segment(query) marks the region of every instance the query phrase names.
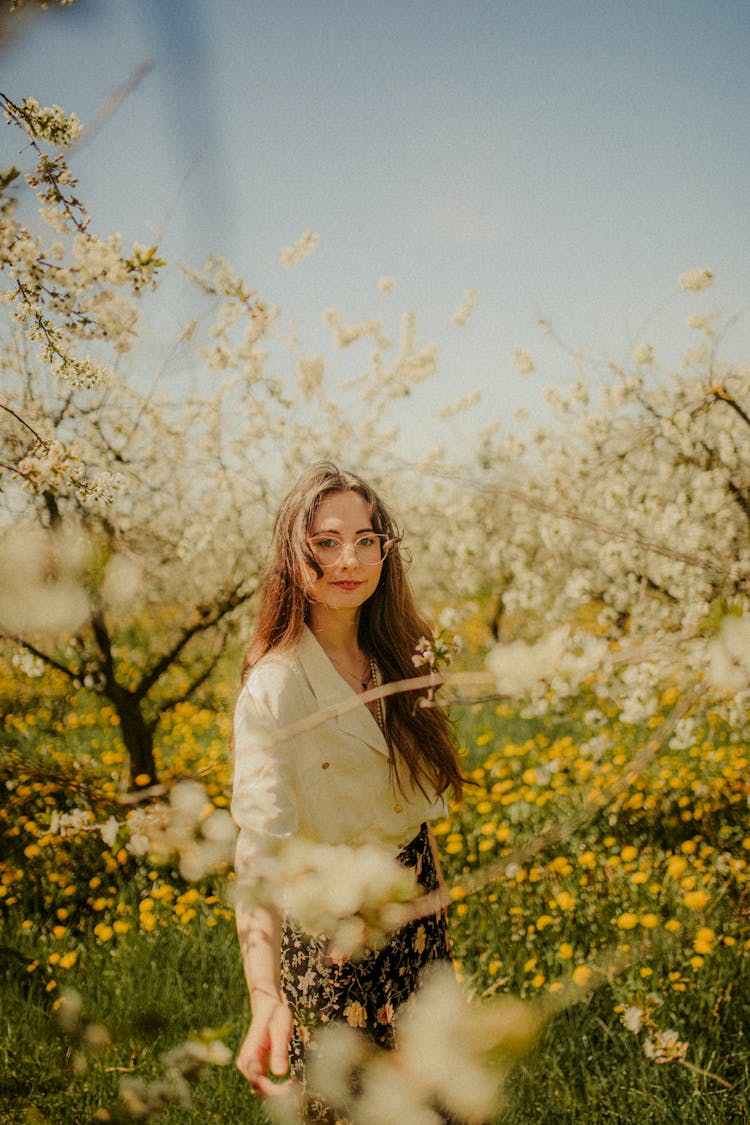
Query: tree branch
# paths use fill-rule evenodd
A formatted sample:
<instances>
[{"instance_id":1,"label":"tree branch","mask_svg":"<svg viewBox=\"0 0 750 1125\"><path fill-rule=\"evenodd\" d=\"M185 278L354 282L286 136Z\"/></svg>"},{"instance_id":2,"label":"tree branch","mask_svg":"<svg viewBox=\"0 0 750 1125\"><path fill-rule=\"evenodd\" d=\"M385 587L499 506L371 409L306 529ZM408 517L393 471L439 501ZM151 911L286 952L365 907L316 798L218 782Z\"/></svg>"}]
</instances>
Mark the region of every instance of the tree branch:
<instances>
[{"instance_id":1,"label":"tree branch","mask_svg":"<svg viewBox=\"0 0 750 1125\"><path fill-rule=\"evenodd\" d=\"M55 669L64 675L74 683L80 683L84 674L81 669L74 670L65 665L22 638L9 634L5 634L6 639L20 646L42 661L47 665Z\"/></svg>"},{"instance_id":2,"label":"tree branch","mask_svg":"<svg viewBox=\"0 0 750 1125\"><path fill-rule=\"evenodd\" d=\"M188 700L208 679L216 667L220 655L223 650L223 645L222 649L191 682L185 691L160 704L157 714L149 723L152 729L155 729L162 717L178 705Z\"/></svg>"},{"instance_id":3,"label":"tree branch","mask_svg":"<svg viewBox=\"0 0 750 1125\"><path fill-rule=\"evenodd\" d=\"M133 694L136 700L142 700L156 683L175 662L188 643L197 635L210 629L229 613L251 598L256 589L239 594L239 585L227 593L223 599L214 605L213 609L197 608L198 618L193 623L184 627L176 641L168 651L162 655L152 667L144 673Z\"/></svg>"}]
</instances>

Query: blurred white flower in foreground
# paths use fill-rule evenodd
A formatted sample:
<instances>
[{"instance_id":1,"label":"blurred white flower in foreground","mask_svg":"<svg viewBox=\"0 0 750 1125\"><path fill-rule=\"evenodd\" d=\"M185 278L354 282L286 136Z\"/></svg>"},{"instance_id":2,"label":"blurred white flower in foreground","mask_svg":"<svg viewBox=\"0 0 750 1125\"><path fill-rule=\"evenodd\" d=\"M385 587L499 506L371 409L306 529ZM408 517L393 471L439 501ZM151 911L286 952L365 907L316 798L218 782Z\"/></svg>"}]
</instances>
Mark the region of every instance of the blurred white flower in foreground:
<instances>
[{"instance_id":1,"label":"blurred white flower in foreground","mask_svg":"<svg viewBox=\"0 0 750 1125\"><path fill-rule=\"evenodd\" d=\"M488 654L487 665L494 677L498 691L511 696L524 693L535 684L550 677L555 673L563 654L568 633L567 628L561 628L534 644L518 640L505 644L499 644Z\"/></svg>"},{"instance_id":2,"label":"blurred white flower in foreground","mask_svg":"<svg viewBox=\"0 0 750 1125\"><path fill-rule=\"evenodd\" d=\"M148 855L154 863L165 864L177 858L181 875L189 881L197 881L207 875L230 866L233 862L237 829L229 813L212 805L203 786L193 781L180 781L171 788L168 802L161 802L131 811L126 820L131 835L125 848L136 856Z\"/></svg>"},{"instance_id":3,"label":"blurred white flower in foreground","mask_svg":"<svg viewBox=\"0 0 750 1125\"><path fill-rule=\"evenodd\" d=\"M522 695L553 679L559 689L565 682L573 690L605 659L608 651L605 641L580 632L571 634L567 626L562 626L535 643L518 640L505 644L499 644L488 654L486 663L495 680L498 692L507 695Z\"/></svg>"},{"instance_id":4,"label":"blurred white flower in foreground","mask_svg":"<svg viewBox=\"0 0 750 1125\"><path fill-rule=\"evenodd\" d=\"M710 683L720 691L733 695L750 687L750 618L746 617L726 616L723 621L718 636L707 645L707 675Z\"/></svg>"},{"instance_id":5,"label":"blurred white flower in foreground","mask_svg":"<svg viewBox=\"0 0 750 1125\"><path fill-rule=\"evenodd\" d=\"M235 893L244 901L274 906L288 914L308 933L328 936L336 955L356 958L366 948L377 948L385 943L389 931L400 924L402 905L413 901L422 894L413 872L395 860L388 849L367 845L362 847L322 844L294 836L283 843L274 855L256 860L251 880L243 881Z\"/></svg>"},{"instance_id":6,"label":"blurred white flower in foreground","mask_svg":"<svg viewBox=\"0 0 750 1125\"><path fill-rule=\"evenodd\" d=\"M18 525L8 529L0 539L0 629L11 635L34 634L54 634L75 630L83 624L89 612L89 598L83 583L90 556L90 547L81 530L61 528L50 530L29 525Z\"/></svg>"},{"instance_id":7,"label":"blurred white flower in foreground","mask_svg":"<svg viewBox=\"0 0 750 1125\"><path fill-rule=\"evenodd\" d=\"M380 278L378 284L379 292L383 294L392 291L396 284L396 278L392 276L388 275Z\"/></svg>"},{"instance_id":8,"label":"blurred white flower in foreground","mask_svg":"<svg viewBox=\"0 0 750 1125\"><path fill-rule=\"evenodd\" d=\"M545 1019L541 1009L530 1003L510 998L480 1003L468 1003L451 966L439 965L427 972L423 986L399 1012L397 1024L397 1048L389 1052L374 1047L355 1030L338 1024L324 1029L315 1037L309 1069L310 1086L355 1125L379 1125L383 1122L407 1122L411 1125L439 1125L438 1108L471 1125L478 1125L494 1116L502 1100L502 1086L510 1067L533 1047ZM350 1082L356 1072L357 1084Z\"/></svg>"},{"instance_id":9,"label":"blurred white flower in foreground","mask_svg":"<svg viewBox=\"0 0 750 1125\"><path fill-rule=\"evenodd\" d=\"M171 1050L164 1058L166 1077L148 1082L138 1078L122 1078L120 1085L120 1095L128 1114L135 1119L148 1120L162 1112L170 1104L177 1104L185 1108L192 1107L190 1083L196 1079L206 1065L226 1066L232 1061L232 1051L223 1043L208 1033L200 1039L190 1039Z\"/></svg>"}]
</instances>

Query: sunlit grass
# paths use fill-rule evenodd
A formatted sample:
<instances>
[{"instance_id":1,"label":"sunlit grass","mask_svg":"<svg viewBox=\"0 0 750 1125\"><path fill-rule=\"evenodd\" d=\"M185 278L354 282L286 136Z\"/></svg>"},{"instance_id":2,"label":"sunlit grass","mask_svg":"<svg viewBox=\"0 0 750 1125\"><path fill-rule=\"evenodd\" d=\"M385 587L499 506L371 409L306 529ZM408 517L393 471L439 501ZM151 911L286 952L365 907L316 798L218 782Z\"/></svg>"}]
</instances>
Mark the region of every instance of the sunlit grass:
<instances>
[{"instance_id":1,"label":"sunlit grass","mask_svg":"<svg viewBox=\"0 0 750 1125\"><path fill-rule=\"evenodd\" d=\"M574 817L593 793L603 793L626 772L647 734L608 724L612 745L605 751L584 722L585 704L560 723L523 721L507 707L486 706L459 716L467 772L474 783L462 807L435 826L453 894L450 923L458 972L473 994L542 997L574 980L581 1000L552 1020L536 1053L513 1074L507 1122L743 1121L750 1055L744 1025L749 997L747 963L750 938L746 900L750 854L748 754L717 721L687 750L666 747L604 806L551 847L534 851L534 842L545 826ZM0 779L0 909L3 918L0 1106L7 1121L28 1122L28 1106L53 1120L90 1121L97 1109L116 1105L119 1078L127 1073L156 1078L164 1052L191 1032L210 1027L235 1050L249 1015L226 886L216 877L190 886L177 873L107 844L96 826L123 812L118 800L125 767L111 711L31 707L30 701L5 719L6 754ZM161 727L157 752L162 781L199 776L214 807L226 807L230 782L226 713L184 704ZM200 1079L193 1111L168 1110L165 1120L226 1121L264 1119L234 1068L215 1069ZM84 1051L86 1066L56 1027L54 1011L64 990L79 991L88 1020L107 1027L111 1043ZM656 1003L656 1031L674 1031L687 1048L682 1059L647 1057L644 1040L622 1021L626 1011ZM53 832L53 814L78 815L85 831ZM476 894L461 885L487 870L494 877Z\"/></svg>"}]
</instances>

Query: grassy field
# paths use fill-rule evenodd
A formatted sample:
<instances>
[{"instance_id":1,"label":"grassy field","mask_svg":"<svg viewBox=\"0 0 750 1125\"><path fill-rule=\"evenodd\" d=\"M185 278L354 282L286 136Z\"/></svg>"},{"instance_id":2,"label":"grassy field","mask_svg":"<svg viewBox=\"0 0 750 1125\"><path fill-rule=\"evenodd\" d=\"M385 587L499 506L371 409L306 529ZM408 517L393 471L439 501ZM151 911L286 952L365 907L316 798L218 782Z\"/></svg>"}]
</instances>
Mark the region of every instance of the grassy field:
<instances>
[{"instance_id":1,"label":"grassy field","mask_svg":"<svg viewBox=\"0 0 750 1125\"><path fill-rule=\"evenodd\" d=\"M559 723L523 722L507 709L485 705L458 717L468 772L475 783L463 806L436 827L453 896L450 922L457 970L471 994L549 997L574 982L574 1001L550 1020L535 1051L512 1073L499 1123L730 1122L750 1121L748 862L750 858L748 754L716 723L687 747L663 747L634 773L628 768L652 732L635 733L609 725L616 747L603 753L582 704ZM117 794L123 763L111 712L84 712L78 702L9 713L0 781L0 983L0 1121L11 1123L130 1121L119 1092L122 1078L148 1081L165 1075L165 1054L192 1034L220 1039L235 1051L247 1023L248 1010L230 910L220 880L188 885L172 870L136 857L92 827L118 811ZM214 806L227 806L226 717L186 705L163 727L159 751L164 780L198 773ZM206 1067L192 1087L192 1106L170 1105L160 1118L167 1122L264 1122L265 1115L232 1065ZM90 809L89 830L51 832L52 816ZM81 1017L61 1027L61 997L71 989L81 997ZM553 823L567 827L543 846L545 829ZM472 893L470 879L486 884Z\"/></svg>"}]
</instances>

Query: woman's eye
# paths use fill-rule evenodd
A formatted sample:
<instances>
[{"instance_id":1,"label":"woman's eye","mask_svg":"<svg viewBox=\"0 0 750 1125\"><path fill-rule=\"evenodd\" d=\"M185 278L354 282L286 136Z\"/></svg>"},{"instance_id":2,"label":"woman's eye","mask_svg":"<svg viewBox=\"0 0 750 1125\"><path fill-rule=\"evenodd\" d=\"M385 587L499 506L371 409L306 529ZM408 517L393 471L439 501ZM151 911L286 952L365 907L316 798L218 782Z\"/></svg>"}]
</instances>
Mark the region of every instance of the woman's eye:
<instances>
[{"instance_id":1,"label":"woman's eye","mask_svg":"<svg viewBox=\"0 0 750 1125\"><path fill-rule=\"evenodd\" d=\"M320 549L328 550L329 549L333 549L342 545L340 543L336 538L324 537L314 541L316 546Z\"/></svg>"},{"instance_id":2,"label":"woman's eye","mask_svg":"<svg viewBox=\"0 0 750 1125\"><path fill-rule=\"evenodd\" d=\"M360 537L357 541L357 546L366 548L375 545L377 541L377 536L371 535L369 536L364 536Z\"/></svg>"}]
</instances>

